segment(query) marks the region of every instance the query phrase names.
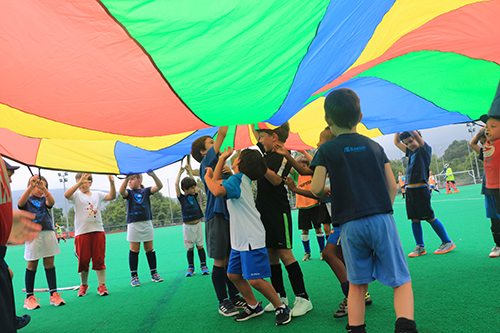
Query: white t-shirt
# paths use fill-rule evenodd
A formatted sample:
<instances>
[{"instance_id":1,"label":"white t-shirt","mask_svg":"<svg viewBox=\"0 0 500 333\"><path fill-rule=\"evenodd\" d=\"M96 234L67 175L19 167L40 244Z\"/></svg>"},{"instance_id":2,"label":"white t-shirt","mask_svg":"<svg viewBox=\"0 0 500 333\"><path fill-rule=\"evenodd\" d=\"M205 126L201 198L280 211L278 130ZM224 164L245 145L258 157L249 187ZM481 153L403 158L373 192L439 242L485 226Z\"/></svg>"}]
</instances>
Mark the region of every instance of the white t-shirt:
<instances>
[{"instance_id":1,"label":"white t-shirt","mask_svg":"<svg viewBox=\"0 0 500 333\"><path fill-rule=\"evenodd\" d=\"M260 214L256 208L251 188L252 184L250 179L242 173L238 173L223 181L223 185L226 189L227 205L230 217L230 236L232 249L239 251L250 251L249 245L253 249L265 248L265 230L260 218Z\"/></svg>"},{"instance_id":2,"label":"white t-shirt","mask_svg":"<svg viewBox=\"0 0 500 333\"><path fill-rule=\"evenodd\" d=\"M87 195L77 190L74 195L72 202L75 206L75 236L87 233L99 231L104 231L101 213L101 205L107 193L92 190L91 195Z\"/></svg>"}]
</instances>

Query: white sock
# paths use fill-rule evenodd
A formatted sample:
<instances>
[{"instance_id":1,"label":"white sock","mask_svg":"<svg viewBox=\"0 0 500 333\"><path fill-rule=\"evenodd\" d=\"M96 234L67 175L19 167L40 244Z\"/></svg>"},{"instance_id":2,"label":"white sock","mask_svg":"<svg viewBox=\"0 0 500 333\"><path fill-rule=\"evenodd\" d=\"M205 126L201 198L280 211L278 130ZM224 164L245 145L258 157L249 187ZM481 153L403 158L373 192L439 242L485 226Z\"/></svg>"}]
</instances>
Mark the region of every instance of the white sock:
<instances>
[{"instance_id":1,"label":"white sock","mask_svg":"<svg viewBox=\"0 0 500 333\"><path fill-rule=\"evenodd\" d=\"M88 285L88 281L89 271L82 271L78 274L80 274L81 282L82 285Z\"/></svg>"},{"instance_id":2,"label":"white sock","mask_svg":"<svg viewBox=\"0 0 500 333\"><path fill-rule=\"evenodd\" d=\"M104 285L106 281L106 269L102 269L104 270L97 270L96 272L98 281L98 285Z\"/></svg>"}]
</instances>

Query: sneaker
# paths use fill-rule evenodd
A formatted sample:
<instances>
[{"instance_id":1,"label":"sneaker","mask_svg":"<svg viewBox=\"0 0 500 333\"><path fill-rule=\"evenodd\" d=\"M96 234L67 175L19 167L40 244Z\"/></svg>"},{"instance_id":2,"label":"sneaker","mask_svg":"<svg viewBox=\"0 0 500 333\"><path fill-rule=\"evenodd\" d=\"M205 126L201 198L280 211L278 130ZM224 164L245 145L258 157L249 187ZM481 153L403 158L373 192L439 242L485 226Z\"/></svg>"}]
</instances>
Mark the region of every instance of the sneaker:
<instances>
[{"instance_id":1,"label":"sneaker","mask_svg":"<svg viewBox=\"0 0 500 333\"><path fill-rule=\"evenodd\" d=\"M366 291L365 298L365 305L370 305L372 304L372 300L370 294L367 292Z\"/></svg>"},{"instance_id":2,"label":"sneaker","mask_svg":"<svg viewBox=\"0 0 500 333\"><path fill-rule=\"evenodd\" d=\"M242 297L238 295L238 296L233 299L231 299L231 301L236 309L242 309L246 308L247 304L246 300Z\"/></svg>"},{"instance_id":3,"label":"sneaker","mask_svg":"<svg viewBox=\"0 0 500 333\"><path fill-rule=\"evenodd\" d=\"M160 282L164 281L162 277L156 272L157 273L155 273L151 275L151 280L154 282Z\"/></svg>"},{"instance_id":4,"label":"sneaker","mask_svg":"<svg viewBox=\"0 0 500 333\"><path fill-rule=\"evenodd\" d=\"M195 272L193 267L189 267L187 271L185 276L188 277L192 276L196 273Z\"/></svg>"},{"instance_id":5,"label":"sneaker","mask_svg":"<svg viewBox=\"0 0 500 333\"><path fill-rule=\"evenodd\" d=\"M334 318L340 318L344 317L348 315L347 298L344 298L342 302L340 304L338 310L333 314Z\"/></svg>"},{"instance_id":6,"label":"sneaker","mask_svg":"<svg viewBox=\"0 0 500 333\"><path fill-rule=\"evenodd\" d=\"M280 326L283 325L284 325L290 322L292 318L291 315L291 311L289 307L285 305L285 307L284 308L280 307L275 310L276 321L276 325Z\"/></svg>"},{"instance_id":7,"label":"sneaker","mask_svg":"<svg viewBox=\"0 0 500 333\"><path fill-rule=\"evenodd\" d=\"M39 299L34 297L34 295L32 295L25 299L23 307L28 310L32 310L35 309L40 308Z\"/></svg>"},{"instance_id":8,"label":"sneaker","mask_svg":"<svg viewBox=\"0 0 500 333\"><path fill-rule=\"evenodd\" d=\"M25 327L30 321L31 320L31 316L27 314L24 315L20 317L18 316L16 316L16 329L18 330Z\"/></svg>"},{"instance_id":9,"label":"sneaker","mask_svg":"<svg viewBox=\"0 0 500 333\"><path fill-rule=\"evenodd\" d=\"M227 317L229 317L234 316L239 314L239 311L238 311L230 300L226 299L226 300L222 302L219 306L219 313Z\"/></svg>"},{"instance_id":10,"label":"sneaker","mask_svg":"<svg viewBox=\"0 0 500 333\"><path fill-rule=\"evenodd\" d=\"M309 311L313 309L313 307L311 301L306 299L302 297L297 296L295 300L293 309L292 310L292 316L295 317L301 316L305 314Z\"/></svg>"},{"instance_id":11,"label":"sneaker","mask_svg":"<svg viewBox=\"0 0 500 333\"><path fill-rule=\"evenodd\" d=\"M105 296L109 295L109 293L105 285L103 284L104 285L100 285L97 290L97 294L101 296Z\"/></svg>"},{"instance_id":12,"label":"sneaker","mask_svg":"<svg viewBox=\"0 0 500 333\"><path fill-rule=\"evenodd\" d=\"M202 274L203 275L209 275L210 273L210 272L207 266L205 265L203 266L201 266Z\"/></svg>"},{"instance_id":13,"label":"sneaker","mask_svg":"<svg viewBox=\"0 0 500 333\"><path fill-rule=\"evenodd\" d=\"M417 257L426 254L425 246L417 245L415 249L407 256L410 257Z\"/></svg>"},{"instance_id":14,"label":"sneaker","mask_svg":"<svg viewBox=\"0 0 500 333\"><path fill-rule=\"evenodd\" d=\"M134 287L141 286L141 284L138 278L138 276L132 276L131 279L131 286Z\"/></svg>"},{"instance_id":15,"label":"sneaker","mask_svg":"<svg viewBox=\"0 0 500 333\"><path fill-rule=\"evenodd\" d=\"M311 254L306 252L304 255L304 256L302 260L303 261L309 261L311 257Z\"/></svg>"},{"instance_id":16,"label":"sneaker","mask_svg":"<svg viewBox=\"0 0 500 333\"><path fill-rule=\"evenodd\" d=\"M52 296L48 297L50 298L50 305L58 306L65 305L65 301L61 298L59 293L58 292L54 292Z\"/></svg>"},{"instance_id":17,"label":"sneaker","mask_svg":"<svg viewBox=\"0 0 500 333\"><path fill-rule=\"evenodd\" d=\"M275 311L274 307L272 303L269 303L264 309L265 312L270 312ZM281 297L279 293L278 294L281 302L287 306L289 305L289 303L287 297Z\"/></svg>"},{"instance_id":18,"label":"sneaker","mask_svg":"<svg viewBox=\"0 0 500 333\"><path fill-rule=\"evenodd\" d=\"M256 309L249 308L251 307L247 305L247 307L240 313L235 317L235 321L245 321L252 318L260 315L264 313L264 310L262 306L262 302L258 302Z\"/></svg>"},{"instance_id":19,"label":"sneaker","mask_svg":"<svg viewBox=\"0 0 500 333\"><path fill-rule=\"evenodd\" d=\"M445 193L448 194L452 194L451 190L449 190Z\"/></svg>"},{"instance_id":20,"label":"sneaker","mask_svg":"<svg viewBox=\"0 0 500 333\"><path fill-rule=\"evenodd\" d=\"M490 254L489 255L490 258L499 257L500 255L500 247L496 246L494 247L493 247Z\"/></svg>"},{"instance_id":21,"label":"sneaker","mask_svg":"<svg viewBox=\"0 0 500 333\"><path fill-rule=\"evenodd\" d=\"M453 191L453 194L456 194L460 192L457 188L456 190Z\"/></svg>"},{"instance_id":22,"label":"sneaker","mask_svg":"<svg viewBox=\"0 0 500 333\"><path fill-rule=\"evenodd\" d=\"M441 245L435 252L434 250L434 254L442 254L447 253L452 250L457 246L451 241L452 242L442 243Z\"/></svg>"},{"instance_id":23,"label":"sneaker","mask_svg":"<svg viewBox=\"0 0 500 333\"><path fill-rule=\"evenodd\" d=\"M78 292L77 297L82 297L86 295L87 294L88 286L89 285L81 285Z\"/></svg>"}]
</instances>

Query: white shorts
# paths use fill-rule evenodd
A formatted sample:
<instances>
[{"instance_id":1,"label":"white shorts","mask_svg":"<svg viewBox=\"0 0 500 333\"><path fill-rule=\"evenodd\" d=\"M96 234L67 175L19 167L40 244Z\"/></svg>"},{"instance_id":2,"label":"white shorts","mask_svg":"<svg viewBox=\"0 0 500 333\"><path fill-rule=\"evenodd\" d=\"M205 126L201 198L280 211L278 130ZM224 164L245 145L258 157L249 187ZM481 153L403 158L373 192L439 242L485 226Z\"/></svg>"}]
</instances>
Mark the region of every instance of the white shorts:
<instances>
[{"instance_id":1,"label":"white shorts","mask_svg":"<svg viewBox=\"0 0 500 333\"><path fill-rule=\"evenodd\" d=\"M154 240L154 231L151 219L148 221L136 222L132 223L128 223L127 228L127 241L132 242L146 242Z\"/></svg>"},{"instance_id":2,"label":"white shorts","mask_svg":"<svg viewBox=\"0 0 500 333\"><path fill-rule=\"evenodd\" d=\"M183 225L183 229L184 243L185 248L190 249L194 247L195 245L198 246L203 246L204 242L203 235L203 230L201 222L196 223L198 224L188 224L184 223Z\"/></svg>"},{"instance_id":3,"label":"white shorts","mask_svg":"<svg viewBox=\"0 0 500 333\"><path fill-rule=\"evenodd\" d=\"M26 261L34 261L38 260L42 258L52 257L60 253L60 251L55 232L50 230L42 230L39 234L33 241L29 242L25 242L25 252L24 257Z\"/></svg>"}]
</instances>

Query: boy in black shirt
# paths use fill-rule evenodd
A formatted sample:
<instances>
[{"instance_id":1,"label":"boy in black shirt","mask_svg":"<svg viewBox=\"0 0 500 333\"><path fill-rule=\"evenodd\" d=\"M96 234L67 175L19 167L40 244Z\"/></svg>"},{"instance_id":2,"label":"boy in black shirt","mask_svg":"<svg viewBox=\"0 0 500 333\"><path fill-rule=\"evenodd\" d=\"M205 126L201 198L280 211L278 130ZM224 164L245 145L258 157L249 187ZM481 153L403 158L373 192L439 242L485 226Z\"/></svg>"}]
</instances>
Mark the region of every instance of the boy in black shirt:
<instances>
[{"instance_id":1,"label":"boy in black shirt","mask_svg":"<svg viewBox=\"0 0 500 333\"><path fill-rule=\"evenodd\" d=\"M378 280L394 289L394 305L397 318L395 333L413 333L417 332L413 319L414 307L411 280L406 260L392 214L392 206L398 189L388 160L383 149L375 142L357 133L356 128L362 117L357 95L350 89L343 88L330 92L325 101L325 119L336 138L325 143L320 147L311 164L315 168L311 188L312 194L321 198L326 192L325 186L326 174L330 175L332 211L332 222L334 226L341 225L340 233L348 277L350 284L348 302L349 323L346 328L349 333L366 332L364 323L365 307L365 297L370 281Z\"/></svg>"},{"instance_id":2,"label":"boy in black shirt","mask_svg":"<svg viewBox=\"0 0 500 333\"><path fill-rule=\"evenodd\" d=\"M256 206L261 215L261 219L266 230L266 246L271 267L271 282L283 303L288 305L288 300L285 293L280 260L282 261L289 275L290 281L296 297L292 313L293 317L302 316L313 308L312 304L305 289L302 271L292 252L292 224L290 207L283 177L287 176L292 166L287 159L275 151L275 144L283 145L289 134L289 125L286 123L274 129L255 130L252 126L254 135L259 142L257 145L263 154L268 168L265 177L258 179ZM272 304L265 307L265 311L274 311Z\"/></svg>"}]
</instances>

